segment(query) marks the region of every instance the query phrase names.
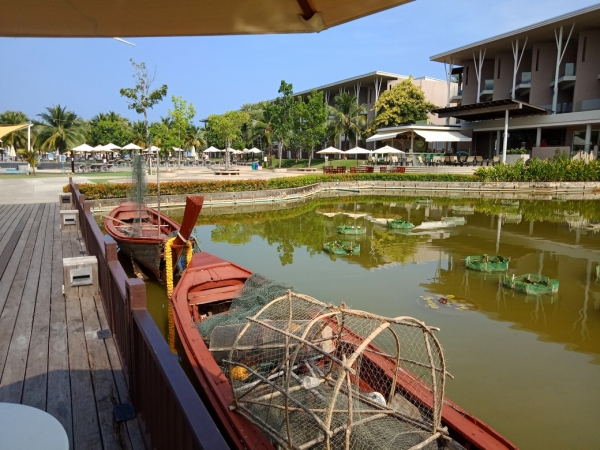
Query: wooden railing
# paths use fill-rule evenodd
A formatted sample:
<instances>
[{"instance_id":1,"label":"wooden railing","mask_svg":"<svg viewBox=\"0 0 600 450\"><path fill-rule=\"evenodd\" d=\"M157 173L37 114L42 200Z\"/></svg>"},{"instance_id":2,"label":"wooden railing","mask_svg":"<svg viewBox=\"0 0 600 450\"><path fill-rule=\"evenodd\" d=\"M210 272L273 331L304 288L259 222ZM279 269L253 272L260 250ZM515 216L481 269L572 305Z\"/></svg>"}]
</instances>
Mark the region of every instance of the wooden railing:
<instances>
[{"instance_id":1,"label":"wooden railing","mask_svg":"<svg viewBox=\"0 0 600 450\"><path fill-rule=\"evenodd\" d=\"M128 277L117 258L117 244L110 238L103 235L83 195L79 191L77 185L70 180L70 188L75 208L79 211L81 233L89 255L96 256L98 263L99 285L108 322L119 351L122 364L129 387L133 404L147 439L148 447L154 449L228 449L227 444L197 393L146 308L146 286L142 280Z\"/></svg>"}]
</instances>

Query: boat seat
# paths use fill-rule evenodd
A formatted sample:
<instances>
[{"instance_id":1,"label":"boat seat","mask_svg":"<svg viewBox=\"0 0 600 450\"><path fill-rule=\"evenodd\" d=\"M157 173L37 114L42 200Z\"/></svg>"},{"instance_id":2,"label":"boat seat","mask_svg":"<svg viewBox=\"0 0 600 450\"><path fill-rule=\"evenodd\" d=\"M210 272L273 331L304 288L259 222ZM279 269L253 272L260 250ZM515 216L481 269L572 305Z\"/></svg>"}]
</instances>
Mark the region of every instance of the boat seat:
<instances>
[{"instance_id":1,"label":"boat seat","mask_svg":"<svg viewBox=\"0 0 600 450\"><path fill-rule=\"evenodd\" d=\"M147 211L140 211L142 212L134 211L127 211L123 212L118 215L118 219L122 221L133 220L138 218L139 217L143 219L149 218L150 216Z\"/></svg>"},{"instance_id":2,"label":"boat seat","mask_svg":"<svg viewBox=\"0 0 600 450\"><path fill-rule=\"evenodd\" d=\"M231 299L238 296L239 292L243 286L243 284L237 284L235 285L231 285L214 288L197 292L191 292L188 296L189 305L212 303L217 301Z\"/></svg>"}]
</instances>

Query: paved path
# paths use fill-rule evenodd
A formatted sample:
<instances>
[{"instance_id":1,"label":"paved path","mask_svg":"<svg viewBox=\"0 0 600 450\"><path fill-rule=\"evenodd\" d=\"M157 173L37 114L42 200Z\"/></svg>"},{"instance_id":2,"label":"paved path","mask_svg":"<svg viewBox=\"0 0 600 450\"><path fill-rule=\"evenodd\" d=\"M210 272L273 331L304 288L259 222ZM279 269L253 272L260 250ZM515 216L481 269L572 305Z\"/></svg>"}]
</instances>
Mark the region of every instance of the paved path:
<instances>
[{"instance_id":1,"label":"paved path","mask_svg":"<svg viewBox=\"0 0 600 450\"><path fill-rule=\"evenodd\" d=\"M59 228L60 218L57 198L54 203L0 206L0 402L20 403L46 411L62 424L68 435L71 449L133 449L145 449L137 418L118 423L114 420L113 405L129 402L129 395L115 344L112 337L101 339L97 332L108 327L100 296L90 296L68 300L62 295L63 273L63 257L79 256L83 251L79 231L61 232Z\"/></svg>"}]
</instances>

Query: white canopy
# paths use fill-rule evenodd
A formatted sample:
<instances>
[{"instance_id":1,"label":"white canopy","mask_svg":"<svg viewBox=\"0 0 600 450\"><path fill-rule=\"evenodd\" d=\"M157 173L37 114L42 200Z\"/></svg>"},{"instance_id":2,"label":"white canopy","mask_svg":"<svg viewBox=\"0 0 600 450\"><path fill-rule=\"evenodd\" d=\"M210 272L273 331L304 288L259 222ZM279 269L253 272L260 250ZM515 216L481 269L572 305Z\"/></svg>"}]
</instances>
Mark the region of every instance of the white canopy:
<instances>
[{"instance_id":1,"label":"white canopy","mask_svg":"<svg viewBox=\"0 0 600 450\"><path fill-rule=\"evenodd\" d=\"M379 154L395 154L406 153L390 146L386 146L379 149L375 149L372 153Z\"/></svg>"},{"instance_id":2,"label":"white canopy","mask_svg":"<svg viewBox=\"0 0 600 450\"><path fill-rule=\"evenodd\" d=\"M431 130L423 130L415 129L414 133L422 137L428 142L470 142L473 140L471 138L464 135L457 131Z\"/></svg>"},{"instance_id":3,"label":"white canopy","mask_svg":"<svg viewBox=\"0 0 600 450\"><path fill-rule=\"evenodd\" d=\"M93 150L93 147L85 143L71 149L72 151L77 152L88 152Z\"/></svg>"},{"instance_id":4,"label":"white canopy","mask_svg":"<svg viewBox=\"0 0 600 450\"><path fill-rule=\"evenodd\" d=\"M243 150L242 148L242 153L246 154L244 153L249 153L249 149L245 148Z\"/></svg>"},{"instance_id":5,"label":"white canopy","mask_svg":"<svg viewBox=\"0 0 600 450\"><path fill-rule=\"evenodd\" d=\"M372 142L382 140L392 139L396 137L399 133L398 131L392 132L386 131L388 132L384 132L378 133L368 138L367 138L366 142Z\"/></svg>"},{"instance_id":6,"label":"white canopy","mask_svg":"<svg viewBox=\"0 0 600 450\"><path fill-rule=\"evenodd\" d=\"M203 151L203 153L221 152L223 151L219 149L214 147L215 146L211 146Z\"/></svg>"},{"instance_id":7,"label":"white canopy","mask_svg":"<svg viewBox=\"0 0 600 450\"><path fill-rule=\"evenodd\" d=\"M104 144L104 149L107 150L111 151L116 149L120 149L122 148L112 143L110 143L105 145Z\"/></svg>"},{"instance_id":8,"label":"white canopy","mask_svg":"<svg viewBox=\"0 0 600 450\"><path fill-rule=\"evenodd\" d=\"M142 147L135 145L137 144L130 143L121 148L124 150L141 150L142 148Z\"/></svg>"},{"instance_id":9,"label":"white canopy","mask_svg":"<svg viewBox=\"0 0 600 450\"><path fill-rule=\"evenodd\" d=\"M230 148L225 149L229 151L229 153L234 154L242 154L242 151L236 149Z\"/></svg>"},{"instance_id":10,"label":"white canopy","mask_svg":"<svg viewBox=\"0 0 600 450\"><path fill-rule=\"evenodd\" d=\"M89 151L94 152L104 152L108 151L106 147L102 145L98 145L94 147Z\"/></svg>"},{"instance_id":11,"label":"white canopy","mask_svg":"<svg viewBox=\"0 0 600 450\"><path fill-rule=\"evenodd\" d=\"M358 154L371 154L372 152L368 150L357 146L345 152L345 154L351 154L349 155Z\"/></svg>"},{"instance_id":12,"label":"white canopy","mask_svg":"<svg viewBox=\"0 0 600 450\"><path fill-rule=\"evenodd\" d=\"M180 148L174 147L172 147L173 150L177 152L183 152L186 151Z\"/></svg>"},{"instance_id":13,"label":"white canopy","mask_svg":"<svg viewBox=\"0 0 600 450\"><path fill-rule=\"evenodd\" d=\"M340 150L333 147L328 147L328 148L318 151L317 154L338 154L345 153Z\"/></svg>"},{"instance_id":14,"label":"white canopy","mask_svg":"<svg viewBox=\"0 0 600 450\"><path fill-rule=\"evenodd\" d=\"M262 150L258 149L254 147L253 148L248 150L248 153L262 153Z\"/></svg>"}]
</instances>

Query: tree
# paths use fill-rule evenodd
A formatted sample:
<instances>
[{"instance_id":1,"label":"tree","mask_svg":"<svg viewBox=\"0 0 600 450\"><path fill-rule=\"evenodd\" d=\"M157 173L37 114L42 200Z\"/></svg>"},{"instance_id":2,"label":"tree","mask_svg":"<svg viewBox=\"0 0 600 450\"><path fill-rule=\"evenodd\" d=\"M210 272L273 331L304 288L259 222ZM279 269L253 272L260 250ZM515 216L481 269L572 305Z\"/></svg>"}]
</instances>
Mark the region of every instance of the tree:
<instances>
[{"instance_id":1,"label":"tree","mask_svg":"<svg viewBox=\"0 0 600 450\"><path fill-rule=\"evenodd\" d=\"M170 129L171 133L171 142L175 144L173 146L181 149L184 145L186 141L186 135L189 128L196 113L193 103L188 104L182 97L173 95L171 99L173 103L173 110L169 109L168 114L171 121L171 125Z\"/></svg>"},{"instance_id":2,"label":"tree","mask_svg":"<svg viewBox=\"0 0 600 450\"><path fill-rule=\"evenodd\" d=\"M367 133L374 134L378 128L404 125L416 123L417 121L426 120L429 114L437 106L432 103L425 100L425 95L421 89L413 83L413 76L397 84L390 90L383 92L373 107L377 111L377 115L371 124Z\"/></svg>"},{"instance_id":3,"label":"tree","mask_svg":"<svg viewBox=\"0 0 600 450\"><path fill-rule=\"evenodd\" d=\"M342 133L344 136L344 146L346 150L350 148L350 140L351 136L356 138L363 132L366 126L366 108L364 104L359 104L357 98L353 95L347 92L342 92L334 98L334 107L329 107L331 119L330 120L330 131L333 135L335 142Z\"/></svg>"},{"instance_id":4,"label":"tree","mask_svg":"<svg viewBox=\"0 0 600 450\"><path fill-rule=\"evenodd\" d=\"M91 145L105 145L111 143L123 147L133 140L133 131L128 122L104 120L101 120L97 122L90 122L90 127L89 138Z\"/></svg>"},{"instance_id":5,"label":"tree","mask_svg":"<svg viewBox=\"0 0 600 450\"><path fill-rule=\"evenodd\" d=\"M86 139L87 128L85 122L74 113L59 105L46 108L47 113L37 114L43 120L36 125L37 135L37 141L39 149L46 152L55 150L63 154L66 150L84 142Z\"/></svg>"},{"instance_id":6,"label":"tree","mask_svg":"<svg viewBox=\"0 0 600 450\"><path fill-rule=\"evenodd\" d=\"M39 151L33 149L20 149L18 152L28 164L32 167L33 175L36 175L36 171L37 165L39 161L40 156Z\"/></svg>"},{"instance_id":7,"label":"tree","mask_svg":"<svg viewBox=\"0 0 600 450\"><path fill-rule=\"evenodd\" d=\"M161 101L167 94L168 86L163 84L159 89L151 90L151 86L155 79L155 73L151 77L148 73L146 66L144 62L138 64L133 59L129 59L134 69L133 77L136 83L135 88L124 88L120 89L120 95L128 99L128 108L134 110L139 114L143 114L146 133L146 142L147 148L150 148L150 131L147 113L147 110L152 108Z\"/></svg>"},{"instance_id":8,"label":"tree","mask_svg":"<svg viewBox=\"0 0 600 450\"><path fill-rule=\"evenodd\" d=\"M146 144L146 126L143 121L139 120L132 123L131 124L132 138L131 142L143 148Z\"/></svg>"},{"instance_id":9,"label":"tree","mask_svg":"<svg viewBox=\"0 0 600 450\"><path fill-rule=\"evenodd\" d=\"M208 126L215 137L220 142L224 143L226 149L226 153L225 157L226 161L226 169L229 169L229 149L234 139L239 138L241 134L241 129L244 124L248 123L250 117L248 113L239 111L230 111L222 115L210 115L208 118Z\"/></svg>"},{"instance_id":10,"label":"tree","mask_svg":"<svg viewBox=\"0 0 600 450\"><path fill-rule=\"evenodd\" d=\"M129 124L129 120L128 119L113 111L109 111L108 113L100 113L93 117L88 123L92 126L102 121L115 122L119 122Z\"/></svg>"},{"instance_id":11,"label":"tree","mask_svg":"<svg viewBox=\"0 0 600 450\"><path fill-rule=\"evenodd\" d=\"M2 147L16 149L25 149L27 145L27 129L22 129L8 134L2 137ZM0 114L0 124L5 125L17 125L29 123L29 119L25 113L18 111L6 111Z\"/></svg>"},{"instance_id":12,"label":"tree","mask_svg":"<svg viewBox=\"0 0 600 450\"><path fill-rule=\"evenodd\" d=\"M327 119L328 115L327 106L324 102L324 97L322 92L313 91L308 95L307 102L298 102L296 106L296 134L299 140L309 153L309 158L308 165L310 168L312 157L312 153L315 147L322 142L326 135L327 127Z\"/></svg>"},{"instance_id":13,"label":"tree","mask_svg":"<svg viewBox=\"0 0 600 450\"><path fill-rule=\"evenodd\" d=\"M282 150L289 138L293 127L293 110L295 102L293 95L293 85L282 80L278 92L282 95L274 101L268 104L267 108L271 121L271 125L274 135L278 142L278 148L279 168L281 168L282 161Z\"/></svg>"}]
</instances>

